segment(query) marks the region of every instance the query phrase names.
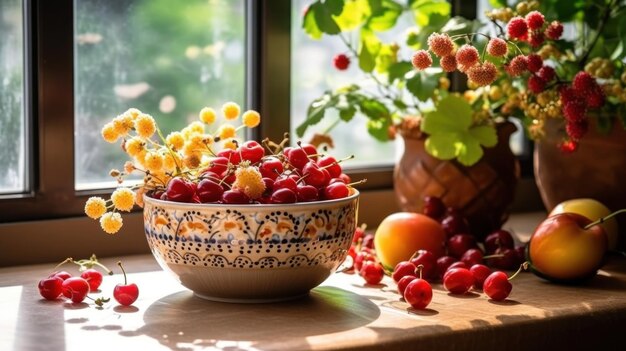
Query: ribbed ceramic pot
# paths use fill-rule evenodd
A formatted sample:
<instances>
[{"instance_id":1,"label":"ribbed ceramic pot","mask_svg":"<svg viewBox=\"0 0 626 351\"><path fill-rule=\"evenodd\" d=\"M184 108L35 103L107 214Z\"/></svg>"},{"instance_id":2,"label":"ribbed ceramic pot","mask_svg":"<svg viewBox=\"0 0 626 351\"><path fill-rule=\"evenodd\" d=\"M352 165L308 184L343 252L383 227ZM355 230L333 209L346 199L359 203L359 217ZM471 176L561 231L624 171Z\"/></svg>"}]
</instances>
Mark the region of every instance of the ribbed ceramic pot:
<instances>
[{"instance_id":1,"label":"ribbed ceramic pot","mask_svg":"<svg viewBox=\"0 0 626 351\"><path fill-rule=\"evenodd\" d=\"M306 294L333 273L345 258L353 237L357 221L359 193L355 190L351 196L343 199L325 201L279 205L242 205L178 203L145 197L144 210L144 227L149 246L158 263L177 278L181 284L194 292L197 296L211 300L231 302L269 302L295 298Z\"/></svg>"}]
</instances>

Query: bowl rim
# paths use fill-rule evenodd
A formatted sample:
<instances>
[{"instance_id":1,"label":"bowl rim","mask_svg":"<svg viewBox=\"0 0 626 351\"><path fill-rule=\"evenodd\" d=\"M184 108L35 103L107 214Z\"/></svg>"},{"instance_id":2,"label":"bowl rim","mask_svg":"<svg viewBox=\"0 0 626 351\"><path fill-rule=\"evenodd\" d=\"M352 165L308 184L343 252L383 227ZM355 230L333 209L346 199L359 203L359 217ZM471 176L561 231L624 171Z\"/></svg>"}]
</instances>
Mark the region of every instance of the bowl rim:
<instances>
[{"instance_id":1,"label":"bowl rim","mask_svg":"<svg viewBox=\"0 0 626 351\"><path fill-rule=\"evenodd\" d=\"M230 209L243 210L247 209L262 210L284 210L295 209L299 210L324 207L335 205L347 204L355 200L360 196L360 192L356 188L352 188L352 194L344 198L329 200L306 202L300 202L285 204L231 204L209 203L187 203L170 201L152 198L148 196L144 196L144 203L154 204L164 206L171 208L180 208L211 209Z\"/></svg>"}]
</instances>

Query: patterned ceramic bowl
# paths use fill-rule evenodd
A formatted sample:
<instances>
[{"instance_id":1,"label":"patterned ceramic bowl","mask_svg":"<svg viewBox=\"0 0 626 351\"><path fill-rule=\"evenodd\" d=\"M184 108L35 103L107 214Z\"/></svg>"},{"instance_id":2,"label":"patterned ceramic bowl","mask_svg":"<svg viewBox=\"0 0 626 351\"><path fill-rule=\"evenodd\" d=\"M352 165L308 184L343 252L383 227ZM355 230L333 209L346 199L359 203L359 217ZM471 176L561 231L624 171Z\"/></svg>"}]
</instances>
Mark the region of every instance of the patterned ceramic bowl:
<instances>
[{"instance_id":1,"label":"patterned ceramic bowl","mask_svg":"<svg viewBox=\"0 0 626 351\"><path fill-rule=\"evenodd\" d=\"M324 281L339 265L344 259L353 237L357 221L359 192L355 190L351 196L337 200L281 205L241 205L177 203L144 197L144 225L148 243L154 256L163 268L173 273L183 285L200 297L212 300L235 302L268 302L289 299L304 295Z\"/></svg>"}]
</instances>

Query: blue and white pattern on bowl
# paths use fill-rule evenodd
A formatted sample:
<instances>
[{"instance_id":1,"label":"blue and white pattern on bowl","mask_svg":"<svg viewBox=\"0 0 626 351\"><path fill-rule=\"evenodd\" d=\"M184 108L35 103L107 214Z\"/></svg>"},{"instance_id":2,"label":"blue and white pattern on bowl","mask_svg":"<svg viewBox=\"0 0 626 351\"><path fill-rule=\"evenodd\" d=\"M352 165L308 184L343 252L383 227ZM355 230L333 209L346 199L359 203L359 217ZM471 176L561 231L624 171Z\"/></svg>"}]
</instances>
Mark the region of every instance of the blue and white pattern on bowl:
<instances>
[{"instance_id":1,"label":"blue and white pattern on bowl","mask_svg":"<svg viewBox=\"0 0 626 351\"><path fill-rule=\"evenodd\" d=\"M162 267L174 273L183 285L202 297L216 300L235 301L267 301L284 299L304 294L325 280L344 259L353 237L357 219L359 193L355 190L350 197L338 200L280 205L239 205L178 203L158 200L146 197L144 201L144 224L147 240L153 254Z\"/></svg>"}]
</instances>

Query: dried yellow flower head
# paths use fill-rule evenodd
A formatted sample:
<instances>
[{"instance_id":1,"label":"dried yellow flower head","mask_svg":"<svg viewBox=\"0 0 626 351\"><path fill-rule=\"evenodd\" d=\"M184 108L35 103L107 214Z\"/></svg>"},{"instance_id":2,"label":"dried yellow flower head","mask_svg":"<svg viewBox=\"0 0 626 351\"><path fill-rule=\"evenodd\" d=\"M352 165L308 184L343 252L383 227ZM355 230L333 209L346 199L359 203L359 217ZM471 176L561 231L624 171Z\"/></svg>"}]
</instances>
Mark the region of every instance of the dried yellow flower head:
<instances>
[{"instance_id":1,"label":"dried yellow flower head","mask_svg":"<svg viewBox=\"0 0 626 351\"><path fill-rule=\"evenodd\" d=\"M175 150L180 150L183 148L184 144L184 138L181 132L171 132L166 138L166 144Z\"/></svg>"},{"instance_id":2,"label":"dried yellow flower head","mask_svg":"<svg viewBox=\"0 0 626 351\"><path fill-rule=\"evenodd\" d=\"M140 114L136 119L134 123L137 134L142 137L147 138L151 138L156 131L156 123L152 116L145 114Z\"/></svg>"},{"instance_id":3,"label":"dried yellow flower head","mask_svg":"<svg viewBox=\"0 0 626 351\"><path fill-rule=\"evenodd\" d=\"M101 131L101 134L104 140L110 143L114 143L118 140L120 136L117 132L113 123L108 123L103 126L103 127Z\"/></svg>"},{"instance_id":4,"label":"dried yellow flower head","mask_svg":"<svg viewBox=\"0 0 626 351\"><path fill-rule=\"evenodd\" d=\"M93 219L97 219L101 217L106 211L106 202L103 198L99 197L90 197L86 202L84 210L88 217Z\"/></svg>"},{"instance_id":5,"label":"dried yellow flower head","mask_svg":"<svg viewBox=\"0 0 626 351\"><path fill-rule=\"evenodd\" d=\"M260 115L257 111L249 110L242 115L242 122L245 126L249 128L253 128L259 125L260 121Z\"/></svg>"},{"instance_id":6,"label":"dried yellow flower head","mask_svg":"<svg viewBox=\"0 0 626 351\"><path fill-rule=\"evenodd\" d=\"M199 114L199 118L203 123L207 124L211 124L215 122L216 118L216 114L214 109L207 107L206 107L201 110Z\"/></svg>"},{"instance_id":7,"label":"dried yellow flower head","mask_svg":"<svg viewBox=\"0 0 626 351\"><path fill-rule=\"evenodd\" d=\"M261 197L266 189L260 172L257 167L244 164L235 170L235 175L236 179L233 183L232 188L237 189L241 191L247 195L251 199L256 199Z\"/></svg>"},{"instance_id":8,"label":"dried yellow flower head","mask_svg":"<svg viewBox=\"0 0 626 351\"><path fill-rule=\"evenodd\" d=\"M100 223L101 227L106 233L110 234L114 234L118 232L121 228L123 224L122 218L120 214L116 212L106 212L100 219Z\"/></svg>"},{"instance_id":9,"label":"dried yellow flower head","mask_svg":"<svg viewBox=\"0 0 626 351\"><path fill-rule=\"evenodd\" d=\"M118 188L111 194L111 199L115 208L121 211L130 211L135 203L135 193L131 189L127 188Z\"/></svg>"},{"instance_id":10,"label":"dried yellow flower head","mask_svg":"<svg viewBox=\"0 0 626 351\"><path fill-rule=\"evenodd\" d=\"M232 120L237 119L240 113L240 109L239 105L233 102L226 102L222 107L222 112L224 116L227 120Z\"/></svg>"}]
</instances>

